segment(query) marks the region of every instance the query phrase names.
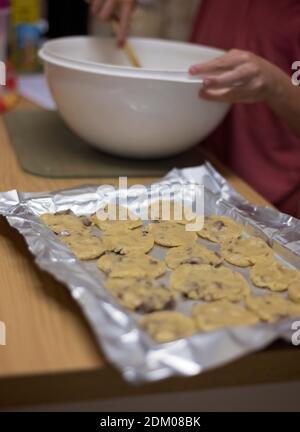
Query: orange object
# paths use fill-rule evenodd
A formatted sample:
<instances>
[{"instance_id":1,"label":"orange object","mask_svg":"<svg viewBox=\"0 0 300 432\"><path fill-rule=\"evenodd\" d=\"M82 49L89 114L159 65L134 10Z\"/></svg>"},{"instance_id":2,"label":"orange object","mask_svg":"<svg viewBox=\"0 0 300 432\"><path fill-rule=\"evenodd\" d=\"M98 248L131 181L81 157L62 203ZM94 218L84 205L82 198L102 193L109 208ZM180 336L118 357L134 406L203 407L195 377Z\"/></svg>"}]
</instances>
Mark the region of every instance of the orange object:
<instances>
[{"instance_id":1,"label":"orange object","mask_svg":"<svg viewBox=\"0 0 300 432\"><path fill-rule=\"evenodd\" d=\"M16 105L19 99L19 97L17 93L16 92L13 92L6 94L1 97L0 98L0 113L2 113L11 109Z\"/></svg>"}]
</instances>

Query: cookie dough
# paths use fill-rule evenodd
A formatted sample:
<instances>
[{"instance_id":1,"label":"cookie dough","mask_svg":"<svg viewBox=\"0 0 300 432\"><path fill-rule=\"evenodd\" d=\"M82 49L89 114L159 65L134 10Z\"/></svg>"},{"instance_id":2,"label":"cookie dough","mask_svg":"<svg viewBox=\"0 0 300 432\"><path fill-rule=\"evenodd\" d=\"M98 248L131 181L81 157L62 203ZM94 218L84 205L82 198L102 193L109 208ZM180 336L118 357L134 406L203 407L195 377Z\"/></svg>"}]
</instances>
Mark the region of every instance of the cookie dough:
<instances>
[{"instance_id":1,"label":"cookie dough","mask_svg":"<svg viewBox=\"0 0 300 432\"><path fill-rule=\"evenodd\" d=\"M173 341L179 339L191 336L196 332L195 326L192 319L178 312L171 311L169 312L155 312L148 315L142 318L139 323L143 330L145 330L153 340L159 343L165 343Z\"/></svg>"},{"instance_id":2,"label":"cookie dough","mask_svg":"<svg viewBox=\"0 0 300 432\"><path fill-rule=\"evenodd\" d=\"M296 303L300 303L300 281L296 281L289 285L288 289L288 293L289 297L292 301Z\"/></svg>"},{"instance_id":3,"label":"cookie dough","mask_svg":"<svg viewBox=\"0 0 300 432\"><path fill-rule=\"evenodd\" d=\"M152 203L148 208L148 221L172 221L183 225L195 223L196 219L196 215L193 211L191 207L186 205L184 208L184 203L177 202L164 200L160 200Z\"/></svg>"},{"instance_id":4,"label":"cookie dough","mask_svg":"<svg viewBox=\"0 0 300 432\"><path fill-rule=\"evenodd\" d=\"M171 249L167 252L165 260L169 268L174 269L178 267L183 264L208 264L213 266L217 266L221 265L222 259L220 255L216 252L210 250L200 244L194 243L194 244L176 247Z\"/></svg>"},{"instance_id":5,"label":"cookie dough","mask_svg":"<svg viewBox=\"0 0 300 432\"><path fill-rule=\"evenodd\" d=\"M166 222L162 221L164 222L159 222L150 224L147 228L154 238L155 243L162 246L169 247L173 247L195 243L197 239L197 236L195 232L186 231L185 227L178 224L174 222Z\"/></svg>"},{"instance_id":6,"label":"cookie dough","mask_svg":"<svg viewBox=\"0 0 300 432\"><path fill-rule=\"evenodd\" d=\"M132 230L139 227L143 224L142 220L135 215L128 209L122 206L118 206L110 204L109 208L107 206L100 210L92 216L92 220L95 225L101 230L106 232L115 233L124 232L128 230ZM110 219L101 220L107 217L109 210L111 213ZM126 220L121 220L121 218L126 218Z\"/></svg>"},{"instance_id":7,"label":"cookie dough","mask_svg":"<svg viewBox=\"0 0 300 432\"><path fill-rule=\"evenodd\" d=\"M273 250L269 247L265 241L258 237L252 237L248 238L242 238L227 240L221 245L221 254L225 260L231 264L241 267L251 266L260 262L265 262L263 261L268 260L274 256Z\"/></svg>"},{"instance_id":8,"label":"cookie dough","mask_svg":"<svg viewBox=\"0 0 300 432\"><path fill-rule=\"evenodd\" d=\"M195 305L193 308L192 314L198 330L203 331L211 331L226 327L241 326L248 326L257 324L259 321L258 317L254 314L240 306L226 301L217 301L212 303Z\"/></svg>"},{"instance_id":9,"label":"cookie dough","mask_svg":"<svg viewBox=\"0 0 300 432\"><path fill-rule=\"evenodd\" d=\"M150 251L154 246L154 238L151 233L145 230L128 230L122 233L114 234L110 230L105 236L109 241L110 246L110 250L114 252L119 254L124 255L135 253L146 253Z\"/></svg>"},{"instance_id":10,"label":"cookie dough","mask_svg":"<svg viewBox=\"0 0 300 432\"><path fill-rule=\"evenodd\" d=\"M208 265L198 265L184 264L179 267L171 274L170 281L170 288L181 293L188 298L194 300L216 301L217 300L225 299L232 302L237 302L250 295L250 289L248 284L242 275L225 267L221 267L215 268Z\"/></svg>"},{"instance_id":11,"label":"cookie dough","mask_svg":"<svg viewBox=\"0 0 300 432\"><path fill-rule=\"evenodd\" d=\"M58 235L69 235L73 233L79 233L87 229L86 222L86 218L80 218L75 215L71 212L65 212L63 213L49 214L45 214L41 215L41 219L49 228L53 232Z\"/></svg>"},{"instance_id":12,"label":"cookie dough","mask_svg":"<svg viewBox=\"0 0 300 432\"><path fill-rule=\"evenodd\" d=\"M59 238L74 254L78 259L85 260L92 260L98 258L104 254L108 250L106 242L104 238L94 236L90 233L84 233L74 233L68 236L59 236Z\"/></svg>"},{"instance_id":13,"label":"cookie dough","mask_svg":"<svg viewBox=\"0 0 300 432\"><path fill-rule=\"evenodd\" d=\"M251 296L246 299L246 307L250 310L262 320L271 323L275 322L280 319L299 316L300 318L300 305L297 305L286 299L278 294L270 294L263 296Z\"/></svg>"},{"instance_id":14,"label":"cookie dough","mask_svg":"<svg viewBox=\"0 0 300 432\"><path fill-rule=\"evenodd\" d=\"M166 267L165 263L152 256L140 254L123 256L113 253L107 253L98 260L98 268L108 275L111 278L157 278L163 275L166 271Z\"/></svg>"},{"instance_id":15,"label":"cookie dough","mask_svg":"<svg viewBox=\"0 0 300 432\"><path fill-rule=\"evenodd\" d=\"M262 288L267 288L273 291L283 291L287 290L290 284L298 279L300 281L300 272L294 269L288 268L278 261L273 260L266 265L265 263L258 263L251 269L250 276L251 279L254 284L255 285Z\"/></svg>"},{"instance_id":16,"label":"cookie dough","mask_svg":"<svg viewBox=\"0 0 300 432\"><path fill-rule=\"evenodd\" d=\"M230 239L237 238L241 236L243 232L243 226L239 224L233 220L225 216L221 216L213 215L214 216L206 217L205 219L203 228L199 232L198 230L198 235L203 238L213 242L218 243L222 242L225 240Z\"/></svg>"},{"instance_id":17,"label":"cookie dough","mask_svg":"<svg viewBox=\"0 0 300 432\"><path fill-rule=\"evenodd\" d=\"M175 305L175 295L165 285L154 280L146 279L110 279L106 282L106 286L124 307L131 310L142 313L150 313L155 311L172 309Z\"/></svg>"}]
</instances>

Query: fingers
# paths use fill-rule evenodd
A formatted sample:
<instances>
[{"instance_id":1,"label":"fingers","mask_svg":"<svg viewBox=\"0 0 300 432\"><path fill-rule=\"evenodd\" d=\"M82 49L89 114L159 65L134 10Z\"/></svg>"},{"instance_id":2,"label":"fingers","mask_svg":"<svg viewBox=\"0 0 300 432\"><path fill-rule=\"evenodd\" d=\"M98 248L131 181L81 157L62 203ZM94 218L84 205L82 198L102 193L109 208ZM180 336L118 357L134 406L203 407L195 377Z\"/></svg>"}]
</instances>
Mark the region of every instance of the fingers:
<instances>
[{"instance_id":1,"label":"fingers","mask_svg":"<svg viewBox=\"0 0 300 432\"><path fill-rule=\"evenodd\" d=\"M101 8L103 4L103 0L91 0L91 11L94 15L98 16L100 14Z\"/></svg>"},{"instance_id":2,"label":"fingers","mask_svg":"<svg viewBox=\"0 0 300 432\"><path fill-rule=\"evenodd\" d=\"M209 76L204 79L204 84L206 88L218 89L232 87L240 87L244 86L259 75L259 69L254 65L246 64L242 64L244 65L239 66L234 69L220 74L215 76Z\"/></svg>"},{"instance_id":3,"label":"fingers","mask_svg":"<svg viewBox=\"0 0 300 432\"><path fill-rule=\"evenodd\" d=\"M120 22L119 29L117 37L117 41L120 46L124 45L127 34L129 29L131 16L134 8L134 2L131 0L126 0L128 1L123 0L121 8L120 17Z\"/></svg>"},{"instance_id":4,"label":"fingers","mask_svg":"<svg viewBox=\"0 0 300 432\"><path fill-rule=\"evenodd\" d=\"M130 21L131 16L134 9L135 4L135 0L91 0L91 10L93 14L97 16L103 21L107 21L115 15L118 10L120 18L119 28L117 36L117 41L120 46L124 44L129 29Z\"/></svg>"},{"instance_id":5,"label":"fingers","mask_svg":"<svg viewBox=\"0 0 300 432\"><path fill-rule=\"evenodd\" d=\"M233 50L218 58L204 64L192 66L189 71L193 76L198 74L203 76L203 87L200 92L201 97L211 101L228 102L244 102L248 103L263 100L266 90L267 75L265 69L264 64L261 59L253 54L246 51L237 50Z\"/></svg>"},{"instance_id":6,"label":"fingers","mask_svg":"<svg viewBox=\"0 0 300 432\"><path fill-rule=\"evenodd\" d=\"M112 16L116 8L117 4L117 0L106 0L100 12L100 14L99 16L102 21L108 21Z\"/></svg>"},{"instance_id":7,"label":"fingers","mask_svg":"<svg viewBox=\"0 0 300 432\"><path fill-rule=\"evenodd\" d=\"M214 88L205 88L205 87L200 90L199 96L207 100L214 101L231 103L240 102L249 103L256 102L262 100L261 89L260 91L261 85L260 79L255 79L257 80L250 81L247 86L239 87L230 87L218 89Z\"/></svg>"},{"instance_id":8,"label":"fingers","mask_svg":"<svg viewBox=\"0 0 300 432\"><path fill-rule=\"evenodd\" d=\"M244 97L244 95L239 91L235 89L208 90L204 89L203 88L200 92L200 97L207 100L211 101L224 102L230 102L230 103L239 101L241 102Z\"/></svg>"},{"instance_id":9,"label":"fingers","mask_svg":"<svg viewBox=\"0 0 300 432\"><path fill-rule=\"evenodd\" d=\"M91 10L94 15L100 18L100 20L105 21L109 20L117 7L117 0L91 0Z\"/></svg>"},{"instance_id":10,"label":"fingers","mask_svg":"<svg viewBox=\"0 0 300 432\"><path fill-rule=\"evenodd\" d=\"M242 64L247 62L249 60L249 56L247 52L236 50L232 50L226 54L213 60L206 63L192 66L189 70L190 74L193 75L201 74L205 75L210 74L218 74L223 72L234 68Z\"/></svg>"}]
</instances>

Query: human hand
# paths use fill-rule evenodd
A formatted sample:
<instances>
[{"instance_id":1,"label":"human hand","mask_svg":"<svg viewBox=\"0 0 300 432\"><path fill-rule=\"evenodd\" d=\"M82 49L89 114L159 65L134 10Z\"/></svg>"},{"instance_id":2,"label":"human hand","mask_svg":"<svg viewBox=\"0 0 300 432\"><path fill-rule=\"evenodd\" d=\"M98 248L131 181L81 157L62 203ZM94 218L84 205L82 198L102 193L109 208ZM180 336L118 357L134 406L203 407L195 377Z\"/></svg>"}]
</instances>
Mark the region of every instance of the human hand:
<instances>
[{"instance_id":1,"label":"human hand","mask_svg":"<svg viewBox=\"0 0 300 432\"><path fill-rule=\"evenodd\" d=\"M119 29L117 35L117 41L120 46L122 46L126 39L129 28L131 16L133 12L135 6L136 0L90 0L91 6L91 10L94 15L100 18L101 21L107 21L113 18L113 17L118 11L119 15Z\"/></svg>"},{"instance_id":2,"label":"human hand","mask_svg":"<svg viewBox=\"0 0 300 432\"><path fill-rule=\"evenodd\" d=\"M208 100L227 102L232 103L237 102L252 103L262 101L267 101L272 95L280 90L280 81L282 74L279 68L266 60L250 52L241 50L234 49L220 57L204 64L192 66L189 71L192 76L200 75L204 78L204 83L203 87L200 91L200 96Z\"/></svg>"}]
</instances>

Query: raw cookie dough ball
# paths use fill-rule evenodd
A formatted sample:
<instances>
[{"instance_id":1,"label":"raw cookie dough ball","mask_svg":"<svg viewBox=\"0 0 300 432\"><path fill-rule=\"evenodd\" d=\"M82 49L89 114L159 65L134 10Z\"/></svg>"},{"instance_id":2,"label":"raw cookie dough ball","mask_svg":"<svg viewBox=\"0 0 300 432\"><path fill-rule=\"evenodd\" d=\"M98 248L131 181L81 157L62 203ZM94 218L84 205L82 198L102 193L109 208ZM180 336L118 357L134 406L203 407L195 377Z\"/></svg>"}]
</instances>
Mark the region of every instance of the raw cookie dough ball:
<instances>
[{"instance_id":1,"label":"raw cookie dough ball","mask_svg":"<svg viewBox=\"0 0 300 432\"><path fill-rule=\"evenodd\" d=\"M149 313L161 310L168 310L174 308L176 297L173 292L166 287L163 283L160 283L155 280L147 279L110 279L106 282L106 286L118 300L122 306L130 310L143 313Z\"/></svg>"},{"instance_id":2,"label":"raw cookie dough ball","mask_svg":"<svg viewBox=\"0 0 300 432\"><path fill-rule=\"evenodd\" d=\"M296 303L300 303L300 281L296 281L289 285L288 289L288 293L289 297L292 301Z\"/></svg>"},{"instance_id":3,"label":"raw cookie dough ball","mask_svg":"<svg viewBox=\"0 0 300 432\"><path fill-rule=\"evenodd\" d=\"M171 274L170 283L170 288L181 293L189 299L198 300L212 301L224 299L234 302L237 302L250 295L250 289L246 281L241 274L224 267L215 268L208 265L194 265L186 264L179 267Z\"/></svg>"},{"instance_id":4,"label":"raw cookie dough ball","mask_svg":"<svg viewBox=\"0 0 300 432\"><path fill-rule=\"evenodd\" d=\"M115 234L111 231L105 236L108 240L110 245L110 250L114 252L119 254L124 255L135 253L146 253L150 251L154 246L154 238L151 233L144 230L129 230L122 233Z\"/></svg>"},{"instance_id":5,"label":"raw cookie dough ball","mask_svg":"<svg viewBox=\"0 0 300 432\"><path fill-rule=\"evenodd\" d=\"M124 256L113 253L107 253L98 260L98 268L108 275L111 278L157 278L163 275L166 271L166 267L165 263L152 256L141 254L136 254Z\"/></svg>"},{"instance_id":6,"label":"raw cookie dough ball","mask_svg":"<svg viewBox=\"0 0 300 432\"><path fill-rule=\"evenodd\" d=\"M159 343L165 343L190 336L194 334L196 330L193 321L188 317L178 312L173 311L169 312L156 312L148 315L142 318L139 322L143 330L145 330L153 340Z\"/></svg>"},{"instance_id":7,"label":"raw cookie dough ball","mask_svg":"<svg viewBox=\"0 0 300 432\"><path fill-rule=\"evenodd\" d=\"M290 284L298 279L300 281L300 272L294 269L288 268L278 261L274 260L266 265L265 263L259 263L254 266L251 270L250 275L251 280L256 286L269 289L272 291L283 291L287 290Z\"/></svg>"},{"instance_id":8,"label":"raw cookie dough ball","mask_svg":"<svg viewBox=\"0 0 300 432\"><path fill-rule=\"evenodd\" d=\"M143 223L141 219L135 215L127 208L123 206L118 206L111 204L99 210L96 214L92 216L92 220L95 225L103 231L108 232L115 234L140 227ZM108 216L108 211L111 212L109 216L111 218L103 219ZM120 220L124 218L126 220Z\"/></svg>"},{"instance_id":9,"label":"raw cookie dough ball","mask_svg":"<svg viewBox=\"0 0 300 432\"><path fill-rule=\"evenodd\" d=\"M225 260L231 264L241 267L245 267L253 265L268 260L274 256L273 250L269 247L265 241L258 237L251 237L246 239L242 238L227 240L221 245L221 254Z\"/></svg>"},{"instance_id":10,"label":"raw cookie dough ball","mask_svg":"<svg viewBox=\"0 0 300 432\"><path fill-rule=\"evenodd\" d=\"M166 255L166 262L169 268L174 269L178 267L183 264L208 264L214 266L218 266L222 263L222 259L220 255L216 252L212 251L201 245L195 242L194 244L176 247L169 250Z\"/></svg>"},{"instance_id":11,"label":"raw cookie dough ball","mask_svg":"<svg viewBox=\"0 0 300 432\"><path fill-rule=\"evenodd\" d=\"M170 201L164 200L160 200L154 202L150 204L147 210L148 217L149 221L172 221L183 225L195 223L196 219L196 215L193 211L191 207L179 202Z\"/></svg>"},{"instance_id":12,"label":"raw cookie dough ball","mask_svg":"<svg viewBox=\"0 0 300 432\"><path fill-rule=\"evenodd\" d=\"M98 237L94 236L89 233L75 233L68 236L60 236L59 238L74 254L78 259L83 260L92 260L98 258L104 254L108 249L105 239Z\"/></svg>"},{"instance_id":13,"label":"raw cookie dough ball","mask_svg":"<svg viewBox=\"0 0 300 432\"><path fill-rule=\"evenodd\" d=\"M255 314L263 321L267 322L272 323L284 318L300 316L300 305L297 305L277 294L271 294L263 296L251 296L246 299L246 307L250 310Z\"/></svg>"},{"instance_id":14,"label":"raw cookie dough ball","mask_svg":"<svg viewBox=\"0 0 300 432\"><path fill-rule=\"evenodd\" d=\"M259 320L258 320L257 316L238 305L225 301L217 301L213 303L194 305L192 314L198 330L203 331L211 331L226 327L241 326L248 326L257 324Z\"/></svg>"},{"instance_id":15,"label":"raw cookie dough ball","mask_svg":"<svg viewBox=\"0 0 300 432\"><path fill-rule=\"evenodd\" d=\"M237 238L241 236L243 232L243 226L239 224L229 217L213 215L215 216L206 217L202 230L198 231L198 235L203 238L211 241L217 243L223 242L225 240L230 239Z\"/></svg>"},{"instance_id":16,"label":"raw cookie dough ball","mask_svg":"<svg viewBox=\"0 0 300 432\"><path fill-rule=\"evenodd\" d=\"M174 222L159 222L148 225L149 232L153 235L155 243L162 246L169 247L173 247L195 243L197 239L197 236L195 232L187 231L184 226L182 226Z\"/></svg>"},{"instance_id":17,"label":"raw cookie dough ball","mask_svg":"<svg viewBox=\"0 0 300 432\"><path fill-rule=\"evenodd\" d=\"M49 214L44 214L40 216L41 220L48 226L51 231L58 235L69 235L75 233L80 233L88 228L85 223L85 218L80 218L75 215L71 212L61 212L63 213Z\"/></svg>"}]
</instances>

